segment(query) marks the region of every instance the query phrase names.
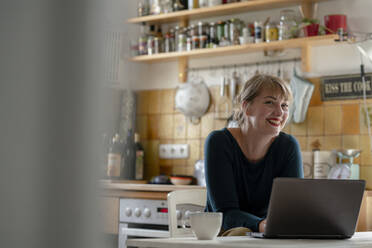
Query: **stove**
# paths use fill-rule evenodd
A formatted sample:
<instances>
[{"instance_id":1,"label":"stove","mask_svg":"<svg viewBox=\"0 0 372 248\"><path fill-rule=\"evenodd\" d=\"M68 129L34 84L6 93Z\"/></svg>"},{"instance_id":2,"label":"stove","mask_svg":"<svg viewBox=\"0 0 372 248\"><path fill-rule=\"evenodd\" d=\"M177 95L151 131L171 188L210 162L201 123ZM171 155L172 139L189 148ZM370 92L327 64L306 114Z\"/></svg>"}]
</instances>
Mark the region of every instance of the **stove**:
<instances>
[{"instance_id":1,"label":"stove","mask_svg":"<svg viewBox=\"0 0 372 248\"><path fill-rule=\"evenodd\" d=\"M147 237L151 238L164 237L169 237L168 220L168 208L166 200L141 199L127 198L122 198L120 201L120 213L119 236L119 248L126 248L125 242L129 238L142 238ZM176 215L177 213L178 226L187 226L189 214L190 212L203 211L204 207L191 204L181 204L177 206Z\"/></svg>"}]
</instances>

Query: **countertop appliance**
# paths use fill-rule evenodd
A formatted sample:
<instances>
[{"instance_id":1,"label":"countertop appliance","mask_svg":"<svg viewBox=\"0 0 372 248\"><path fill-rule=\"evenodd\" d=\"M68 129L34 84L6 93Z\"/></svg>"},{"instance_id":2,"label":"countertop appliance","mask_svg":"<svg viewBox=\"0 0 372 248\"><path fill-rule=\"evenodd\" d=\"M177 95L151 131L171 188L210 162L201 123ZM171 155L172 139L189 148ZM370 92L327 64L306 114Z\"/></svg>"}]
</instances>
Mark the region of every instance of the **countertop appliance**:
<instances>
[{"instance_id":1,"label":"countertop appliance","mask_svg":"<svg viewBox=\"0 0 372 248\"><path fill-rule=\"evenodd\" d=\"M147 237L152 238L169 237L168 220L168 208L166 200L144 199L124 198L120 198L120 206L119 243L119 248L127 248L126 241L129 238L142 238ZM203 211L205 207L189 204L177 205L177 217L179 226L187 225L190 212Z\"/></svg>"}]
</instances>

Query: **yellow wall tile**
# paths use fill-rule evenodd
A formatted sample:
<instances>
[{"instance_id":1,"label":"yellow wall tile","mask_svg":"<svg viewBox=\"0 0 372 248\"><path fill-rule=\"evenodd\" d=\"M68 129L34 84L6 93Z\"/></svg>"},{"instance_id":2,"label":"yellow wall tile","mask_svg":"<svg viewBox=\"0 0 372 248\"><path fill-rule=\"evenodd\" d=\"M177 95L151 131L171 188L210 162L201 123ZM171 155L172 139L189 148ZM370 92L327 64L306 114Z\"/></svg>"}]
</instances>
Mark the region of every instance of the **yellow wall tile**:
<instances>
[{"instance_id":1,"label":"yellow wall tile","mask_svg":"<svg viewBox=\"0 0 372 248\"><path fill-rule=\"evenodd\" d=\"M143 144L145 152L145 170L144 168L145 179L149 180L150 179L154 176L158 175L159 173L159 168L158 159L159 161L158 154L158 150L159 140L153 140L149 141L144 141Z\"/></svg>"},{"instance_id":2,"label":"yellow wall tile","mask_svg":"<svg viewBox=\"0 0 372 248\"><path fill-rule=\"evenodd\" d=\"M136 113L139 114L147 114L148 112L148 98L149 92L147 91L139 91L137 92L136 93Z\"/></svg>"},{"instance_id":3,"label":"yellow wall tile","mask_svg":"<svg viewBox=\"0 0 372 248\"><path fill-rule=\"evenodd\" d=\"M173 129L174 131L173 122L173 115L169 114L164 114L166 115L160 115L159 118L158 135L159 139L173 139Z\"/></svg>"},{"instance_id":4,"label":"yellow wall tile","mask_svg":"<svg viewBox=\"0 0 372 248\"><path fill-rule=\"evenodd\" d=\"M292 122L288 124L291 126L291 134L293 135L297 135L302 136L307 135L307 120L303 121L305 122L300 123L296 123Z\"/></svg>"},{"instance_id":5,"label":"yellow wall tile","mask_svg":"<svg viewBox=\"0 0 372 248\"><path fill-rule=\"evenodd\" d=\"M342 106L343 117L342 120L343 128L342 133L345 134L358 134L360 133L359 114L359 104L346 104Z\"/></svg>"},{"instance_id":6,"label":"yellow wall tile","mask_svg":"<svg viewBox=\"0 0 372 248\"><path fill-rule=\"evenodd\" d=\"M160 107L161 101L161 91L157 90L152 90L148 92L148 111L146 111L150 114L159 114L161 106Z\"/></svg>"},{"instance_id":7,"label":"yellow wall tile","mask_svg":"<svg viewBox=\"0 0 372 248\"><path fill-rule=\"evenodd\" d=\"M372 165L367 165L369 166L361 166L360 169L360 178L366 181L366 189L371 190L372 190Z\"/></svg>"},{"instance_id":8,"label":"yellow wall tile","mask_svg":"<svg viewBox=\"0 0 372 248\"><path fill-rule=\"evenodd\" d=\"M308 126L307 127L307 131L308 135L324 135L324 111L322 106L316 106L314 107L309 107L307 115L307 122Z\"/></svg>"},{"instance_id":9,"label":"yellow wall tile","mask_svg":"<svg viewBox=\"0 0 372 248\"><path fill-rule=\"evenodd\" d=\"M304 151L309 150L308 148L307 141L307 137L305 136L295 136L295 137L298 142L302 151L303 149Z\"/></svg>"},{"instance_id":10,"label":"yellow wall tile","mask_svg":"<svg viewBox=\"0 0 372 248\"><path fill-rule=\"evenodd\" d=\"M138 132L140 136L141 141L147 139L147 131L148 119L147 115L137 115L136 118L136 132Z\"/></svg>"},{"instance_id":11,"label":"yellow wall tile","mask_svg":"<svg viewBox=\"0 0 372 248\"><path fill-rule=\"evenodd\" d=\"M158 135L159 117L159 115L148 115L148 123L147 128L148 126L147 135L148 139L158 139L159 135Z\"/></svg>"},{"instance_id":12,"label":"yellow wall tile","mask_svg":"<svg viewBox=\"0 0 372 248\"><path fill-rule=\"evenodd\" d=\"M287 122L283 129L282 130L284 133L291 134L291 124Z\"/></svg>"},{"instance_id":13,"label":"yellow wall tile","mask_svg":"<svg viewBox=\"0 0 372 248\"><path fill-rule=\"evenodd\" d=\"M364 165L372 165L372 153L370 147L370 140L368 135L360 135L360 149L362 150L361 155L361 164Z\"/></svg>"},{"instance_id":14,"label":"yellow wall tile","mask_svg":"<svg viewBox=\"0 0 372 248\"><path fill-rule=\"evenodd\" d=\"M187 160L186 165L194 165L196 161L200 159L200 140L198 139L190 139L192 140L187 140L187 144L189 144L189 155L190 155L188 159Z\"/></svg>"},{"instance_id":15,"label":"yellow wall tile","mask_svg":"<svg viewBox=\"0 0 372 248\"><path fill-rule=\"evenodd\" d=\"M180 114L175 114L174 117L174 139L185 139L186 137L186 119L184 115Z\"/></svg>"},{"instance_id":16,"label":"yellow wall tile","mask_svg":"<svg viewBox=\"0 0 372 248\"><path fill-rule=\"evenodd\" d=\"M325 131L325 135L330 135L341 134L342 120L342 115L341 106L325 106L324 109Z\"/></svg>"},{"instance_id":17,"label":"yellow wall tile","mask_svg":"<svg viewBox=\"0 0 372 248\"><path fill-rule=\"evenodd\" d=\"M360 136L358 135L343 135L342 138L342 148L347 149L358 149L360 146Z\"/></svg>"},{"instance_id":18,"label":"yellow wall tile","mask_svg":"<svg viewBox=\"0 0 372 248\"><path fill-rule=\"evenodd\" d=\"M324 150L328 150L341 149L342 147L342 137L339 135L334 135L330 136L324 136L324 141L323 148Z\"/></svg>"},{"instance_id":19,"label":"yellow wall tile","mask_svg":"<svg viewBox=\"0 0 372 248\"><path fill-rule=\"evenodd\" d=\"M160 174L171 175L173 170L173 167L169 165L160 165L159 168L159 172Z\"/></svg>"},{"instance_id":20,"label":"yellow wall tile","mask_svg":"<svg viewBox=\"0 0 372 248\"><path fill-rule=\"evenodd\" d=\"M174 100L175 94L173 89L168 89L164 90L161 90L160 93L160 113L169 114L175 113L174 112Z\"/></svg>"},{"instance_id":21,"label":"yellow wall tile","mask_svg":"<svg viewBox=\"0 0 372 248\"><path fill-rule=\"evenodd\" d=\"M219 95L219 87L215 86L211 86L209 89L210 93L210 104L207 112L210 113L214 113L215 111L215 109L216 105L215 105Z\"/></svg>"},{"instance_id":22,"label":"yellow wall tile","mask_svg":"<svg viewBox=\"0 0 372 248\"><path fill-rule=\"evenodd\" d=\"M187 175L186 166L174 166L172 169L172 174L177 175Z\"/></svg>"},{"instance_id":23,"label":"yellow wall tile","mask_svg":"<svg viewBox=\"0 0 372 248\"><path fill-rule=\"evenodd\" d=\"M366 113L364 109L364 104L360 104L360 110L359 114L360 122L359 120L360 128L360 134L368 134L368 130L367 121ZM368 104L367 103L367 107L369 112L370 120L371 123L372 121L372 105ZM372 127L372 122L371 125Z\"/></svg>"},{"instance_id":24,"label":"yellow wall tile","mask_svg":"<svg viewBox=\"0 0 372 248\"><path fill-rule=\"evenodd\" d=\"M307 149L311 151L312 150L314 149L314 145L315 143L319 143L320 145L319 149L322 150L326 150L322 147L324 147L324 136L308 136L307 139Z\"/></svg>"},{"instance_id":25,"label":"yellow wall tile","mask_svg":"<svg viewBox=\"0 0 372 248\"><path fill-rule=\"evenodd\" d=\"M192 166L187 166L186 169L186 175L192 175L190 176L194 175L194 167L195 169L194 165Z\"/></svg>"},{"instance_id":26,"label":"yellow wall tile","mask_svg":"<svg viewBox=\"0 0 372 248\"><path fill-rule=\"evenodd\" d=\"M314 89L312 97L309 105L312 106L318 106L322 104L320 90L320 79L318 78L314 78L310 79L307 79L314 85Z\"/></svg>"},{"instance_id":27,"label":"yellow wall tile","mask_svg":"<svg viewBox=\"0 0 372 248\"><path fill-rule=\"evenodd\" d=\"M200 138L201 132L201 123L195 124L192 123L188 120L186 120L187 129L186 136L189 139L193 139Z\"/></svg>"},{"instance_id":28,"label":"yellow wall tile","mask_svg":"<svg viewBox=\"0 0 372 248\"><path fill-rule=\"evenodd\" d=\"M202 138L206 138L209 134L210 132L214 130L214 113L208 113L202 117L201 120L201 136Z\"/></svg>"},{"instance_id":29,"label":"yellow wall tile","mask_svg":"<svg viewBox=\"0 0 372 248\"><path fill-rule=\"evenodd\" d=\"M227 120L219 120L215 119L214 122L214 128L215 130L219 130L227 126Z\"/></svg>"}]
</instances>

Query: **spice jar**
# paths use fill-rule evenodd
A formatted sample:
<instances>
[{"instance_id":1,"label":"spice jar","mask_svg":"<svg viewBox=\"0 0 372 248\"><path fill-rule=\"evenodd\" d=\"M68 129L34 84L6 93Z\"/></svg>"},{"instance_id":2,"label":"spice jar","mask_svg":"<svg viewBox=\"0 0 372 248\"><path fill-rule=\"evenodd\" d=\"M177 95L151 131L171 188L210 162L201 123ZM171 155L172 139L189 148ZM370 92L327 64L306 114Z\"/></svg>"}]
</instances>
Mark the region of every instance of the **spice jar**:
<instances>
[{"instance_id":1,"label":"spice jar","mask_svg":"<svg viewBox=\"0 0 372 248\"><path fill-rule=\"evenodd\" d=\"M278 32L277 23L273 22L270 22L266 25L265 30L265 38L266 42L269 42L278 40Z\"/></svg>"},{"instance_id":2,"label":"spice jar","mask_svg":"<svg viewBox=\"0 0 372 248\"><path fill-rule=\"evenodd\" d=\"M178 36L178 41L177 48L178 46L178 51L186 51L186 44L187 38L185 34L184 33L180 33Z\"/></svg>"}]
</instances>

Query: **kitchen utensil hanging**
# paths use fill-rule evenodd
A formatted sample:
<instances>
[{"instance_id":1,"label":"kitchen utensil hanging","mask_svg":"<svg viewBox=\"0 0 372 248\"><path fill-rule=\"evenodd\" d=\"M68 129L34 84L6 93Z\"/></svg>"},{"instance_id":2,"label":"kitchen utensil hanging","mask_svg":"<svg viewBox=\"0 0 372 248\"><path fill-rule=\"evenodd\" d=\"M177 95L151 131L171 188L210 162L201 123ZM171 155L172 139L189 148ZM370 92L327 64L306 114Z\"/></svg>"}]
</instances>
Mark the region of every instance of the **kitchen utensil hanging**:
<instances>
[{"instance_id":1,"label":"kitchen utensil hanging","mask_svg":"<svg viewBox=\"0 0 372 248\"><path fill-rule=\"evenodd\" d=\"M208 109L210 102L210 95L209 90L203 79L194 73L190 73L190 79L188 82L178 86L176 91L175 98L175 107L189 119L191 123L196 124L200 123L200 119Z\"/></svg>"},{"instance_id":2,"label":"kitchen utensil hanging","mask_svg":"<svg viewBox=\"0 0 372 248\"><path fill-rule=\"evenodd\" d=\"M294 67L292 77L290 83L293 95L293 102L289 110L289 119L292 118L293 122L298 123L302 123L305 119L308 108L314 89L314 85L306 80L298 76L296 72L296 69Z\"/></svg>"},{"instance_id":3,"label":"kitchen utensil hanging","mask_svg":"<svg viewBox=\"0 0 372 248\"><path fill-rule=\"evenodd\" d=\"M222 76L220 80L220 93L219 98L216 99L215 115L215 119L220 119L225 120L229 118L232 113L232 105L230 99L228 98L225 90L228 83L229 82L227 77L225 68L223 68L222 72Z\"/></svg>"}]
</instances>

